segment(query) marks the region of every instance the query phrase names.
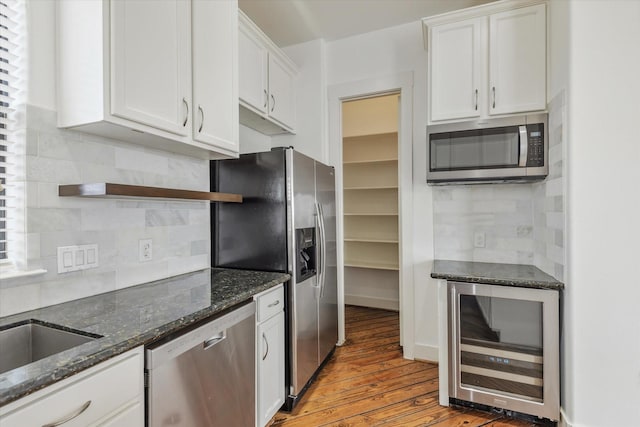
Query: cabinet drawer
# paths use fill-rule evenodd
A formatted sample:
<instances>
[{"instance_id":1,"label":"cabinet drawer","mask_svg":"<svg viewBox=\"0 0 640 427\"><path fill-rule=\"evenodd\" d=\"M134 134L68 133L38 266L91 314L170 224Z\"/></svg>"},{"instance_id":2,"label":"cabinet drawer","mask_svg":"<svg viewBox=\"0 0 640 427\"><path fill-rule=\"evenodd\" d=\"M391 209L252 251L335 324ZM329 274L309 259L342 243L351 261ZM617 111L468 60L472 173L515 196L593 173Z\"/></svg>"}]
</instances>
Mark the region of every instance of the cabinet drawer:
<instances>
[{"instance_id":1,"label":"cabinet drawer","mask_svg":"<svg viewBox=\"0 0 640 427\"><path fill-rule=\"evenodd\" d=\"M141 351L136 351L117 357L118 361L108 361L93 368L88 372L79 374L80 379L69 378L64 385L58 384L51 386L54 390L45 389L33 395L26 398L27 403L1 417L0 426L5 427L41 426L63 420L87 406L79 415L65 423L65 427L76 427L86 426L99 420L127 403L140 398L143 391L143 363Z\"/></svg>"},{"instance_id":2,"label":"cabinet drawer","mask_svg":"<svg viewBox=\"0 0 640 427\"><path fill-rule=\"evenodd\" d=\"M284 309L284 289L283 285L279 285L279 286L262 294L261 294L256 297L257 303L257 322L259 323L265 321Z\"/></svg>"}]
</instances>

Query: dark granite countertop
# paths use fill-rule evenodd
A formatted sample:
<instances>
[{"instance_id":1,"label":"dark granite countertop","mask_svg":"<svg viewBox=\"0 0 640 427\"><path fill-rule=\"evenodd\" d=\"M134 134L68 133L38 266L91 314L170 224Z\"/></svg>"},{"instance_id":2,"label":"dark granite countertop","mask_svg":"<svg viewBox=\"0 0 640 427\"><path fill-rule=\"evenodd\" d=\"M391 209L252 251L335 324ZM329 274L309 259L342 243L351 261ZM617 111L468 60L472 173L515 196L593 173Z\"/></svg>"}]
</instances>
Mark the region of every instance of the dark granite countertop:
<instances>
[{"instance_id":1,"label":"dark granite countertop","mask_svg":"<svg viewBox=\"0 0 640 427\"><path fill-rule=\"evenodd\" d=\"M7 372L0 374L0 402L1 406L131 349L148 344L174 333L185 327L222 312L229 308L247 301L254 295L288 280L289 274L223 269L208 269L199 271L40 309L0 318L0 329L31 319L103 336L96 340Z\"/></svg>"},{"instance_id":2,"label":"dark granite countertop","mask_svg":"<svg viewBox=\"0 0 640 427\"><path fill-rule=\"evenodd\" d=\"M444 279L452 281L493 284L507 286L560 290L564 289L564 284L532 265L494 263L472 262L441 260L435 260L434 263L431 277L439 279Z\"/></svg>"}]
</instances>

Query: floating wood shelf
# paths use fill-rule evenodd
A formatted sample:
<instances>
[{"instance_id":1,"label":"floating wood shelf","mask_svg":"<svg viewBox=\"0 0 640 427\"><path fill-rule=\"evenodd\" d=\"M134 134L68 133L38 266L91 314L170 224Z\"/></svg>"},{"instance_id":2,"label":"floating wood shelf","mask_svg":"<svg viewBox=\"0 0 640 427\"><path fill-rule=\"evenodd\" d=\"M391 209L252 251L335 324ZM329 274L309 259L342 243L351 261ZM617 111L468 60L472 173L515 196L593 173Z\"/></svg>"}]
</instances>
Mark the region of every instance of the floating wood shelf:
<instances>
[{"instance_id":1,"label":"floating wood shelf","mask_svg":"<svg viewBox=\"0 0 640 427\"><path fill-rule=\"evenodd\" d=\"M243 199L241 194L209 192L142 186L107 183L92 183L87 184L59 185L59 196L64 197L85 197L108 198L157 198L179 200L201 200L217 202L225 202L242 203Z\"/></svg>"}]
</instances>

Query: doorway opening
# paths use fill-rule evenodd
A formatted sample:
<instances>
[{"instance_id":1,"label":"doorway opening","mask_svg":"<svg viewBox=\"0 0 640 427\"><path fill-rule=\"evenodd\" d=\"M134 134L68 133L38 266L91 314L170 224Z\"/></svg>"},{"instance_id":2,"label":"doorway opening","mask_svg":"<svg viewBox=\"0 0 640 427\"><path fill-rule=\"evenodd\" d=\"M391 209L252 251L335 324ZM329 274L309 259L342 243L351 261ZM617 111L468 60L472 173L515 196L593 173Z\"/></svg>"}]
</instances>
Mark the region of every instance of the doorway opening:
<instances>
[{"instance_id":1,"label":"doorway opening","mask_svg":"<svg viewBox=\"0 0 640 427\"><path fill-rule=\"evenodd\" d=\"M400 277L399 272L400 242L398 230L398 134L399 92L342 102L342 183L344 274L344 295L346 328L353 331L363 321L368 324L369 332L373 334L377 332L399 336L400 326L396 315L392 320L379 309L400 312Z\"/></svg>"},{"instance_id":2,"label":"doorway opening","mask_svg":"<svg viewBox=\"0 0 640 427\"><path fill-rule=\"evenodd\" d=\"M342 151L344 283L344 305L396 311L400 311L400 281L399 266L400 252L399 215L399 171L398 167L399 151L399 108L400 92L342 102ZM356 311L347 309L346 316ZM346 318L347 325L351 319Z\"/></svg>"}]
</instances>

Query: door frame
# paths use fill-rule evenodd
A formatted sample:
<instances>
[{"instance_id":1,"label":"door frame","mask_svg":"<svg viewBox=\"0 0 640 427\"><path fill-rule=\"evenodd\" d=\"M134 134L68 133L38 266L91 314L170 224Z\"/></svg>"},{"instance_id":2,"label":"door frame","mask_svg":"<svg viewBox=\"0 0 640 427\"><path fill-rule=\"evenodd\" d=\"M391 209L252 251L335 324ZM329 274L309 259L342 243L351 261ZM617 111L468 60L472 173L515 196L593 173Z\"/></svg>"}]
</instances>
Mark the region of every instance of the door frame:
<instances>
[{"instance_id":1,"label":"door frame","mask_svg":"<svg viewBox=\"0 0 640 427\"><path fill-rule=\"evenodd\" d=\"M412 174L413 112L413 71L328 86L328 97L329 157L331 164L335 165L336 175L336 206L337 246L338 292L338 307L339 327L338 344L342 345L345 341L344 263L343 175L342 152L342 102L396 93L400 94L398 133L398 183L399 213L398 217L399 237L399 270L400 342L403 347L403 356L408 359L413 359L415 346L413 263L413 178Z\"/></svg>"}]
</instances>

